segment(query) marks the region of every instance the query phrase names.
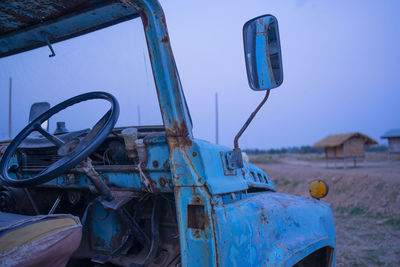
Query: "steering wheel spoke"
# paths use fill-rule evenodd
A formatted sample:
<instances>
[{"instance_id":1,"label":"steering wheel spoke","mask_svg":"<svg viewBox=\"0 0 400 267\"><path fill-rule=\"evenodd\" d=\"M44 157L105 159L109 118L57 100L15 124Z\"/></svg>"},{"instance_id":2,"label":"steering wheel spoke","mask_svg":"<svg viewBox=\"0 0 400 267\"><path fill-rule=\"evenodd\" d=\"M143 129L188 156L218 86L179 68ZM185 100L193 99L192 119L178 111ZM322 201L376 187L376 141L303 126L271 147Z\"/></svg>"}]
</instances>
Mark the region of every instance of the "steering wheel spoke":
<instances>
[{"instance_id":1,"label":"steering wheel spoke","mask_svg":"<svg viewBox=\"0 0 400 267\"><path fill-rule=\"evenodd\" d=\"M60 147L65 144L64 143L61 139L50 133L41 127L41 125L37 124L34 127L34 129L40 133L47 139L51 142L58 147Z\"/></svg>"},{"instance_id":2,"label":"steering wheel spoke","mask_svg":"<svg viewBox=\"0 0 400 267\"><path fill-rule=\"evenodd\" d=\"M66 163L68 160L68 158L67 157L63 157L54 162L45 169L40 172L39 175L44 175L50 172Z\"/></svg>"}]
</instances>

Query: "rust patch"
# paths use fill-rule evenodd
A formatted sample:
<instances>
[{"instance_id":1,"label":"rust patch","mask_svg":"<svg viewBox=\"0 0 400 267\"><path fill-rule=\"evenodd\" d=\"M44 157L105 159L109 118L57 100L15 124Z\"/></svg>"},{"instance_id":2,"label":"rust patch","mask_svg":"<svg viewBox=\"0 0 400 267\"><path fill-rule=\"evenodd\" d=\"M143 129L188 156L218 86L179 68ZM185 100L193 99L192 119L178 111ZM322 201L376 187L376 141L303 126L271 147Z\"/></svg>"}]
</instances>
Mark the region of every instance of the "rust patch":
<instances>
[{"instance_id":1,"label":"rust patch","mask_svg":"<svg viewBox=\"0 0 400 267\"><path fill-rule=\"evenodd\" d=\"M193 199L193 203L196 204L201 204L201 200L200 197L196 197Z\"/></svg>"},{"instance_id":2,"label":"rust patch","mask_svg":"<svg viewBox=\"0 0 400 267\"><path fill-rule=\"evenodd\" d=\"M187 224L188 228L199 229L204 230L205 228L205 209L204 205L188 205L187 208Z\"/></svg>"},{"instance_id":3,"label":"rust patch","mask_svg":"<svg viewBox=\"0 0 400 267\"><path fill-rule=\"evenodd\" d=\"M168 182L166 178L162 176L160 176L159 181L159 183L161 187L165 187Z\"/></svg>"},{"instance_id":4,"label":"rust patch","mask_svg":"<svg viewBox=\"0 0 400 267\"><path fill-rule=\"evenodd\" d=\"M162 38L161 42L164 43L168 43L169 41L168 35L166 35Z\"/></svg>"},{"instance_id":5,"label":"rust patch","mask_svg":"<svg viewBox=\"0 0 400 267\"><path fill-rule=\"evenodd\" d=\"M207 213L207 217L206 215L204 219L204 224L206 228L209 228L210 226L210 219Z\"/></svg>"},{"instance_id":6,"label":"rust patch","mask_svg":"<svg viewBox=\"0 0 400 267\"><path fill-rule=\"evenodd\" d=\"M165 127L166 133L166 137L187 137L189 134L189 130L188 132L187 125L183 122L179 123L175 121L172 125L172 129L166 128Z\"/></svg>"},{"instance_id":7,"label":"rust patch","mask_svg":"<svg viewBox=\"0 0 400 267\"><path fill-rule=\"evenodd\" d=\"M218 243L216 239L217 235L215 225L216 227L216 223L214 206L210 202L210 212L212 223L213 225L211 226L213 237L211 238L213 238L216 250L216 261L217 267L220 267L220 261L219 254Z\"/></svg>"},{"instance_id":8,"label":"rust patch","mask_svg":"<svg viewBox=\"0 0 400 267\"><path fill-rule=\"evenodd\" d=\"M161 21L165 26L166 24L166 20L164 15L161 15Z\"/></svg>"},{"instance_id":9,"label":"rust patch","mask_svg":"<svg viewBox=\"0 0 400 267\"><path fill-rule=\"evenodd\" d=\"M39 1L2 1L2 12L0 12L0 33L3 35L13 31L17 31L30 26L38 24L44 21L57 20L61 17L69 14L75 10L79 10L80 11L88 8L89 4L77 0L63 1L62 3L58 3L59 1Z\"/></svg>"},{"instance_id":10,"label":"rust patch","mask_svg":"<svg viewBox=\"0 0 400 267\"><path fill-rule=\"evenodd\" d=\"M149 20L147 16L143 10L139 9L137 9L137 11L142 20L143 24L145 30L147 30L149 25Z\"/></svg>"},{"instance_id":11,"label":"rust patch","mask_svg":"<svg viewBox=\"0 0 400 267\"><path fill-rule=\"evenodd\" d=\"M187 136L183 137L178 137L178 143L179 143L181 147L187 147L192 146L192 140Z\"/></svg>"},{"instance_id":12,"label":"rust patch","mask_svg":"<svg viewBox=\"0 0 400 267\"><path fill-rule=\"evenodd\" d=\"M266 223L267 225L269 222L265 215L263 214L261 214L260 218L262 222Z\"/></svg>"},{"instance_id":13,"label":"rust patch","mask_svg":"<svg viewBox=\"0 0 400 267\"><path fill-rule=\"evenodd\" d=\"M176 121L171 128L165 128L168 147L170 153L175 150L179 149L186 152L186 147L191 147L192 145L192 141L190 137L189 136L189 132L185 124L186 123L181 123L180 127ZM192 169L195 170L194 166L193 166L191 161L188 157L187 159L188 159L187 163L191 165ZM176 181L179 179L175 179Z\"/></svg>"},{"instance_id":14,"label":"rust patch","mask_svg":"<svg viewBox=\"0 0 400 267\"><path fill-rule=\"evenodd\" d=\"M146 164L147 163L143 162L141 164L141 169L144 170L146 169Z\"/></svg>"},{"instance_id":15,"label":"rust patch","mask_svg":"<svg viewBox=\"0 0 400 267\"><path fill-rule=\"evenodd\" d=\"M200 238L200 231L199 230L196 230L192 231L193 238L194 237L198 239Z\"/></svg>"},{"instance_id":16,"label":"rust patch","mask_svg":"<svg viewBox=\"0 0 400 267\"><path fill-rule=\"evenodd\" d=\"M159 162L156 160L155 159L152 163L152 164L154 168L158 168L159 166Z\"/></svg>"},{"instance_id":17,"label":"rust patch","mask_svg":"<svg viewBox=\"0 0 400 267\"><path fill-rule=\"evenodd\" d=\"M193 152L192 155L193 157L197 157L198 153L197 155L197 152Z\"/></svg>"}]
</instances>

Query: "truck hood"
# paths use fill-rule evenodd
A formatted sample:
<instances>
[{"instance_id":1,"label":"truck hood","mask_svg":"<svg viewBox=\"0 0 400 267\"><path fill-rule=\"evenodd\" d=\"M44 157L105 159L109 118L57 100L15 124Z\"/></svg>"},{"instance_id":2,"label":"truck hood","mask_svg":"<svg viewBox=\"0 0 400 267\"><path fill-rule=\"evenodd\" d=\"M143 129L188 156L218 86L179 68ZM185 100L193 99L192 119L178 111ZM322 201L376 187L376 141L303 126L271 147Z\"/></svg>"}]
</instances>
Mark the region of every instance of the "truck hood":
<instances>
[{"instance_id":1,"label":"truck hood","mask_svg":"<svg viewBox=\"0 0 400 267\"><path fill-rule=\"evenodd\" d=\"M220 266L248 266L250 261L252 266L291 266L317 249L324 247L335 248L335 232L333 215L329 206L325 203L317 200L273 192L251 194L248 198L238 201L216 205L215 210L218 251Z\"/></svg>"}]
</instances>

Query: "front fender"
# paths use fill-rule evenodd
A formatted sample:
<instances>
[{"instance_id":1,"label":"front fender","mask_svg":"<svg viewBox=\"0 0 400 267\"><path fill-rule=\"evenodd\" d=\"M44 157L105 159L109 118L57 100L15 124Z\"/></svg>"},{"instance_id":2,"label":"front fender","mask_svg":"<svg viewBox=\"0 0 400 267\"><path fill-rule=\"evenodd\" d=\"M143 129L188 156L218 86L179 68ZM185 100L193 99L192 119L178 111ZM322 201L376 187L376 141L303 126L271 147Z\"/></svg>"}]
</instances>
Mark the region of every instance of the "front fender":
<instances>
[{"instance_id":1,"label":"front fender","mask_svg":"<svg viewBox=\"0 0 400 267\"><path fill-rule=\"evenodd\" d=\"M327 246L334 249L335 244L334 220L330 207L325 203L315 200L284 194L272 192L262 192L264 193L249 194L249 198L225 204L219 204L214 207L215 217L216 238L219 266L291 266L313 252L323 247Z\"/></svg>"}]
</instances>

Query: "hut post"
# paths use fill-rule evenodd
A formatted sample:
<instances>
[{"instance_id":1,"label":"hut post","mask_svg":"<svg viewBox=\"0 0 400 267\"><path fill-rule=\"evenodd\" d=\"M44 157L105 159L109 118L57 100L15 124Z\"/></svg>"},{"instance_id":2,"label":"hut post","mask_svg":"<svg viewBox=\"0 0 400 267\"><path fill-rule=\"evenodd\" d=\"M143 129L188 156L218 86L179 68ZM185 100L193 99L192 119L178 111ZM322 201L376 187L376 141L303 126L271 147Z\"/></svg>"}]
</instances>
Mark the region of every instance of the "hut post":
<instances>
[{"instance_id":1,"label":"hut post","mask_svg":"<svg viewBox=\"0 0 400 267\"><path fill-rule=\"evenodd\" d=\"M328 168L328 157L327 148L323 149L325 150L325 154L326 168Z\"/></svg>"},{"instance_id":2,"label":"hut post","mask_svg":"<svg viewBox=\"0 0 400 267\"><path fill-rule=\"evenodd\" d=\"M345 151L346 142L344 142L343 145L343 155L344 167L343 167L345 170L346 166L346 149Z\"/></svg>"},{"instance_id":3,"label":"hut post","mask_svg":"<svg viewBox=\"0 0 400 267\"><path fill-rule=\"evenodd\" d=\"M366 150L366 146L364 143L364 163L367 163L367 158L366 155L367 157Z\"/></svg>"}]
</instances>

